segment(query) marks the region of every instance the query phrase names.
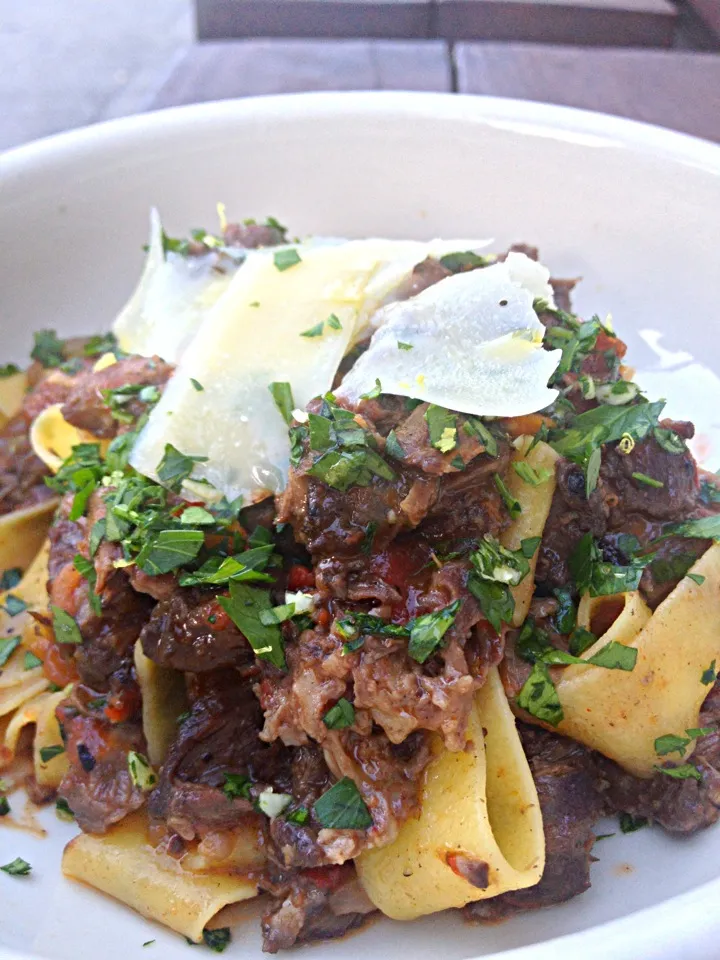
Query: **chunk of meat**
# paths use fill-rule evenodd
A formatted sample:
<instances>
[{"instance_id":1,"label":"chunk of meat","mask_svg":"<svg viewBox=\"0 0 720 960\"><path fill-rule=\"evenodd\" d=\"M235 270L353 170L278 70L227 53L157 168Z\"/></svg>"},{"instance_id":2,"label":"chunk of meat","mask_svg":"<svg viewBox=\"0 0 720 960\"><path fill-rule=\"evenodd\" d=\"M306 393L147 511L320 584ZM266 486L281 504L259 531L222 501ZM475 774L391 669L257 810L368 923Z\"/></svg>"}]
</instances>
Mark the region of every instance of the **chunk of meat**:
<instances>
[{"instance_id":1,"label":"chunk of meat","mask_svg":"<svg viewBox=\"0 0 720 960\"><path fill-rule=\"evenodd\" d=\"M585 489L585 476L581 467L565 459L559 459L556 469L557 482L549 515L545 526L536 569L536 582L546 590L566 586L571 580L567 563L581 538L588 532L599 538L606 532L609 510L600 488L596 488L587 499Z\"/></svg>"},{"instance_id":2,"label":"chunk of meat","mask_svg":"<svg viewBox=\"0 0 720 960\"><path fill-rule=\"evenodd\" d=\"M272 895L269 908L262 917L263 951L273 954L297 944L336 938L342 936L349 930L362 924L375 909L360 886L354 868L349 865L318 868L287 876L281 874L274 880L266 880L265 887Z\"/></svg>"},{"instance_id":3,"label":"chunk of meat","mask_svg":"<svg viewBox=\"0 0 720 960\"><path fill-rule=\"evenodd\" d=\"M546 866L540 882L531 888L509 892L493 898L469 904L463 911L467 919L482 922L494 922L528 910L563 902L589 889L590 854L595 838L592 826L606 811L602 797L595 788L594 762L592 752L572 741L540 729L520 724L519 729L536 785L543 817L546 849Z\"/></svg>"},{"instance_id":4,"label":"chunk of meat","mask_svg":"<svg viewBox=\"0 0 720 960\"><path fill-rule=\"evenodd\" d=\"M282 752L279 745L269 746L258 741L262 717L260 707L252 692L251 682L232 669L189 677L190 712L179 724L177 737L168 752L157 789L150 795L149 808L152 817L166 822L168 829L189 840L209 830L231 829L253 810L251 801L242 797L232 797L223 792L227 774L248 776L256 783L279 783L276 774Z\"/></svg>"},{"instance_id":5,"label":"chunk of meat","mask_svg":"<svg viewBox=\"0 0 720 960\"><path fill-rule=\"evenodd\" d=\"M99 438L112 438L126 426L128 421L120 422L103 396L103 391L116 390L127 385L140 386L164 386L174 368L157 356L150 358L132 355L96 372L89 371L77 377L62 407L62 415L71 424L90 433ZM147 410L148 404L138 396L134 396L122 406L122 411L133 423Z\"/></svg>"},{"instance_id":6,"label":"chunk of meat","mask_svg":"<svg viewBox=\"0 0 720 960\"><path fill-rule=\"evenodd\" d=\"M478 539L487 533L496 537L509 522L508 512L495 483L495 476L506 472L509 466L509 445L500 443L497 458L484 455L476 457L463 471L445 475L441 480L437 499L418 528L426 539L436 542Z\"/></svg>"},{"instance_id":7,"label":"chunk of meat","mask_svg":"<svg viewBox=\"0 0 720 960\"><path fill-rule=\"evenodd\" d=\"M683 453L669 453L653 438L637 442L629 454L622 454L616 445L606 445L604 449L599 483L608 511L608 525L610 530L626 529L634 514L656 521L669 521L688 516L697 505L700 489L696 462L688 449ZM639 473L660 483L661 487L651 486L632 476Z\"/></svg>"},{"instance_id":8,"label":"chunk of meat","mask_svg":"<svg viewBox=\"0 0 720 960\"><path fill-rule=\"evenodd\" d=\"M407 639L369 635L358 650L345 653L343 637L320 629L302 633L301 642L287 650L289 674L266 679L259 689L266 720L263 737L269 740L280 738L288 745L306 744L308 736L322 744L328 733L322 718L335 701L353 691L356 711L356 727L369 730L371 722L380 726L393 744L402 742L415 729L438 731L451 749L462 749L473 696L485 677L488 668L501 657L502 645L489 652L487 661L472 655L474 676L469 665L471 630L482 618L479 607L467 588L468 568L464 562L451 561L431 575L425 589L412 595L414 616L437 611L460 599L461 605L437 652L422 665L408 655Z\"/></svg>"},{"instance_id":9,"label":"chunk of meat","mask_svg":"<svg viewBox=\"0 0 720 960\"><path fill-rule=\"evenodd\" d=\"M429 405L424 403L416 407L403 421L396 431L397 440L404 452L403 463L411 466L431 475L439 475L447 473L456 473L486 449L474 433L470 434L462 428L463 418L456 418L456 446L449 452L443 453L431 444L428 424L426 416ZM458 456L463 464L458 468Z\"/></svg>"},{"instance_id":10,"label":"chunk of meat","mask_svg":"<svg viewBox=\"0 0 720 960\"><path fill-rule=\"evenodd\" d=\"M226 246L254 249L279 245L285 242L285 232L279 225L275 226L271 223L262 224L249 222L241 224L235 223L228 224L223 231L223 238Z\"/></svg>"},{"instance_id":11,"label":"chunk of meat","mask_svg":"<svg viewBox=\"0 0 720 960\"><path fill-rule=\"evenodd\" d=\"M88 537L94 523L104 515L105 505L99 493L94 491L88 503L87 515L71 522L68 518L74 494L65 494L58 512L58 518L50 530L50 545L48 590L51 601L73 617L83 638L83 644L70 646L81 680L100 690L106 690L111 676L130 661L134 644L150 613L152 602L149 596L137 593L131 588L126 572L114 566L114 561L122 557L119 545L107 542L101 543L94 558L96 578L95 591L100 599L100 613L95 613L90 600L91 585L75 568L73 560L77 553L89 559Z\"/></svg>"},{"instance_id":12,"label":"chunk of meat","mask_svg":"<svg viewBox=\"0 0 720 960\"><path fill-rule=\"evenodd\" d=\"M712 727L713 733L699 739L690 761L701 773L702 779L676 779L658 772L650 780L642 780L632 776L604 757L597 757L599 787L609 804L616 809L626 811L636 816L647 817L672 833L689 835L716 823L720 815L720 732L716 729L720 719L720 684L715 684L702 707L699 720L699 727ZM679 754L667 759L680 762Z\"/></svg>"},{"instance_id":13,"label":"chunk of meat","mask_svg":"<svg viewBox=\"0 0 720 960\"><path fill-rule=\"evenodd\" d=\"M394 482L376 478L367 486L353 486L345 491L338 490L307 474L291 469L288 485L279 499L278 523L292 523L296 539L305 544L314 558L337 556L347 557L361 553L371 530L377 546L391 540L404 529L408 529L418 522L417 495L410 497L414 484L433 484L411 471L399 471ZM428 504L434 500L432 488L423 491L422 500Z\"/></svg>"},{"instance_id":14,"label":"chunk of meat","mask_svg":"<svg viewBox=\"0 0 720 960\"><path fill-rule=\"evenodd\" d=\"M73 812L80 827L84 832L101 833L144 804L145 795L142 790L133 784L128 767L128 752L146 753L145 739L138 719L112 725L99 711L89 713L87 705L89 690L80 686L74 690L72 695L58 706L56 714L63 732L69 768L58 790L59 795L65 799Z\"/></svg>"},{"instance_id":15,"label":"chunk of meat","mask_svg":"<svg viewBox=\"0 0 720 960\"><path fill-rule=\"evenodd\" d=\"M177 588L168 599L160 599L140 635L143 649L147 657L162 666L197 673L224 667L239 666L249 663L255 658L247 641L217 602L214 594L200 590Z\"/></svg>"},{"instance_id":16,"label":"chunk of meat","mask_svg":"<svg viewBox=\"0 0 720 960\"><path fill-rule=\"evenodd\" d=\"M303 808L310 812L310 818L302 824L285 817L277 817L270 821L269 832L271 841L270 854L283 868L305 868L322 866L328 863L325 850L318 842L319 827L312 814L313 805L321 795L332 786L333 780L320 747L311 743L292 750L290 792L294 799L294 809Z\"/></svg>"}]
</instances>

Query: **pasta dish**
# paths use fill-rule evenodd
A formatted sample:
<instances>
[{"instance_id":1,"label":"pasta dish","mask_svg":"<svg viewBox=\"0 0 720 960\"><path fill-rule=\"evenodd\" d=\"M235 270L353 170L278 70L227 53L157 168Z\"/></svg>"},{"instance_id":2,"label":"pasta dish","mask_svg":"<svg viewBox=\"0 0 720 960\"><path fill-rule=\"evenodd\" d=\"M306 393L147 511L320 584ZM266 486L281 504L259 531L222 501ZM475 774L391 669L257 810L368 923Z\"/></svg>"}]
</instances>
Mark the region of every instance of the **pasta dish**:
<instances>
[{"instance_id":1,"label":"pasta dish","mask_svg":"<svg viewBox=\"0 0 720 960\"><path fill-rule=\"evenodd\" d=\"M0 376L0 831L18 816L20 789L79 827L63 854L62 871L194 941L222 951L231 939L223 908L261 895L263 947L268 952L342 935L379 914L401 921L451 909L479 925L567 900L588 890L596 822L613 814L625 833L649 824L683 836L713 825L720 813L720 634L720 482L694 462L692 423L663 418L664 401L645 396L610 320L574 314L570 299L575 279L553 279L534 249L520 244L500 253L481 240L293 239L276 219L227 224L222 206L220 230L170 238L154 211L143 277L109 331L70 340L39 330L26 371L7 363ZM31 871L16 831L17 857L0 867L19 884Z\"/></svg>"}]
</instances>

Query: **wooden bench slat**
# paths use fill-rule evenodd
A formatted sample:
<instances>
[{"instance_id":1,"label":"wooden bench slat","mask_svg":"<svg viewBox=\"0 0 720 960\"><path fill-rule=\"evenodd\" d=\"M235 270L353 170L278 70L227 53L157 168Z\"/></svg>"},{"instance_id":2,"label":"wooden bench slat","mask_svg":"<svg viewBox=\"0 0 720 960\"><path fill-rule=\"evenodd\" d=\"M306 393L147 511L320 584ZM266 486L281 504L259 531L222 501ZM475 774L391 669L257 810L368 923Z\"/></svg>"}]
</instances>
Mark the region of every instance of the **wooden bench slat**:
<instances>
[{"instance_id":1,"label":"wooden bench slat","mask_svg":"<svg viewBox=\"0 0 720 960\"><path fill-rule=\"evenodd\" d=\"M151 108L158 108L190 103L254 95L319 90L403 89L447 92L452 89L450 58L446 45L439 41L346 41L256 40L204 43L191 48L152 101Z\"/></svg>"},{"instance_id":2,"label":"wooden bench slat","mask_svg":"<svg viewBox=\"0 0 720 960\"><path fill-rule=\"evenodd\" d=\"M516 41L584 45L628 46L656 46L667 47L672 44L677 14L676 8L666 0L437 0L437 33L445 39L456 40Z\"/></svg>"},{"instance_id":3,"label":"wooden bench slat","mask_svg":"<svg viewBox=\"0 0 720 960\"><path fill-rule=\"evenodd\" d=\"M720 54L667 51L582 49L523 44L463 44L455 46L455 60L459 92L512 97L586 108L657 124L720 142Z\"/></svg>"},{"instance_id":4,"label":"wooden bench slat","mask_svg":"<svg viewBox=\"0 0 720 960\"><path fill-rule=\"evenodd\" d=\"M432 14L432 0L196 0L198 39L208 39L277 37L314 38L427 38L431 36Z\"/></svg>"}]
</instances>

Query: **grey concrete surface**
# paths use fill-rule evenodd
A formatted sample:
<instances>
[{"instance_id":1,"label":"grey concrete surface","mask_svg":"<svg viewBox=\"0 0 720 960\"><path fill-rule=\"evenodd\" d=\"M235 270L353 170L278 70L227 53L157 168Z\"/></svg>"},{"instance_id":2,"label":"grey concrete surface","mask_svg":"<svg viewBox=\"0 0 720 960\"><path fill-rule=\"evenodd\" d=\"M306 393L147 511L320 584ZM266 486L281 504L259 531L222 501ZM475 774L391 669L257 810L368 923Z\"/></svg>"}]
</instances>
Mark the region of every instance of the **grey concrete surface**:
<instances>
[{"instance_id":1,"label":"grey concrete surface","mask_svg":"<svg viewBox=\"0 0 720 960\"><path fill-rule=\"evenodd\" d=\"M0 0L0 150L52 133L144 110L191 44L194 34L192 0Z\"/></svg>"}]
</instances>

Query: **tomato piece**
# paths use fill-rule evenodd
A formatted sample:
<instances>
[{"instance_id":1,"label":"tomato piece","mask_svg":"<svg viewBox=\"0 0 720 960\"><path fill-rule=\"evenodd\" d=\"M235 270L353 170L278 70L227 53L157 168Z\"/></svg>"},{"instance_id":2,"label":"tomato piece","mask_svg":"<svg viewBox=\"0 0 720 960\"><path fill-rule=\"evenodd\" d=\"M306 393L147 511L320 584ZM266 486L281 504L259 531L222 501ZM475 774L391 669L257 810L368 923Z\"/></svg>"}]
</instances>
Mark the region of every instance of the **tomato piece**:
<instances>
[{"instance_id":1,"label":"tomato piece","mask_svg":"<svg viewBox=\"0 0 720 960\"><path fill-rule=\"evenodd\" d=\"M323 890L335 890L341 885L345 878L347 871L343 865L331 865L326 867L310 868L302 871L303 877L310 881L317 888Z\"/></svg>"},{"instance_id":2,"label":"tomato piece","mask_svg":"<svg viewBox=\"0 0 720 960\"><path fill-rule=\"evenodd\" d=\"M296 564L291 567L288 577L288 589L296 591L304 589L315 587L315 576L313 571L304 565Z\"/></svg>"}]
</instances>

